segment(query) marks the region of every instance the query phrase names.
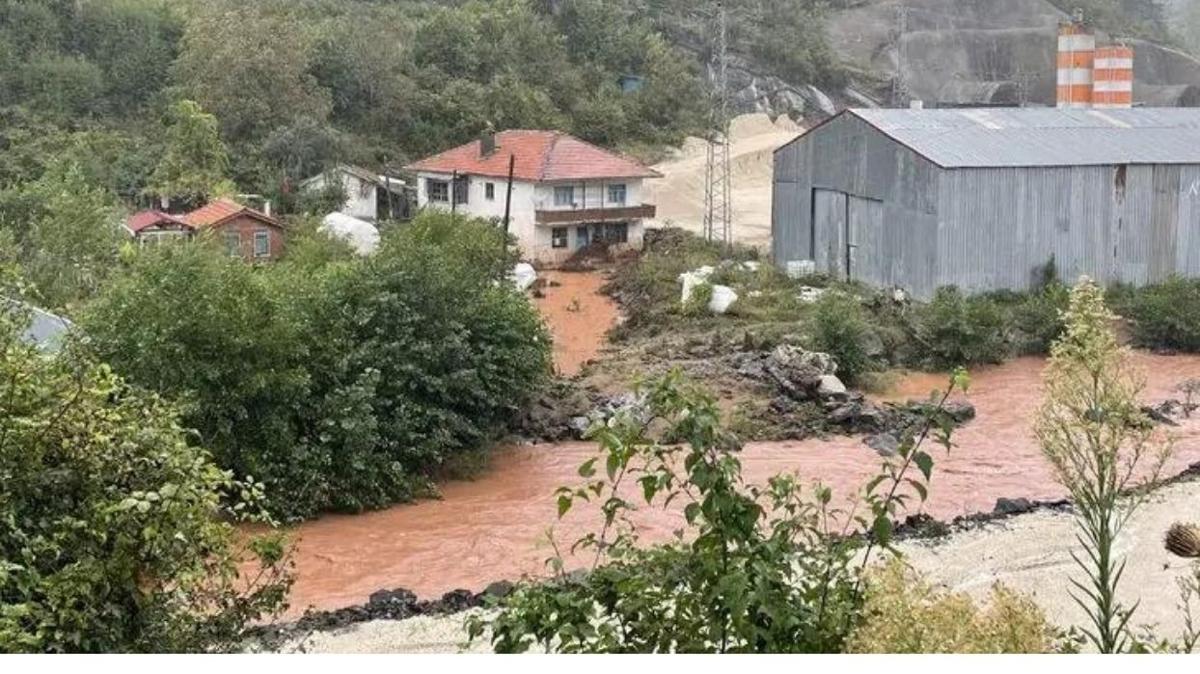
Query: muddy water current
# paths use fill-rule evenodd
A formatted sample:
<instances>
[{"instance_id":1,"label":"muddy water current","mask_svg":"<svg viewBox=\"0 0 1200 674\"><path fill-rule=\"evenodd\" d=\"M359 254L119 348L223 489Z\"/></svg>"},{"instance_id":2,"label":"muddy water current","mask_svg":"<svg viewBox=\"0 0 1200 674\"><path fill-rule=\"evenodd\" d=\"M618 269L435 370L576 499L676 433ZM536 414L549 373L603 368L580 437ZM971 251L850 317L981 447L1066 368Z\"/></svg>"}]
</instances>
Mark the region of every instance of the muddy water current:
<instances>
[{"instance_id":1,"label":"muddy water current","mask_svg":"<svg viewBox=\"0 0 1200 674\"><path fill-rule=\"evenodd\" d=\"M442 499L354 516L329 516L298 527L297 580L292 597L293 612L311 605L322 610L361 603L376 589L406 587L428 598L459 587L477 590L495 580L541 573L553 552L546 540L547 527L555 522L554 488L579 482L575 469L596 451L589 442L507 448L497 453L488 472L476 481L445 484ZM926 512L942 519L992 509L998 497L1050 499L1063 497L1032 436L1030 426L1040 400L1042 360L1029 358L975 371L969 398L979 415L955 434L956 446L948 455L939 450ZM759 482L778 472L796 471L806 479L821 480L841 494L853 493L877 468L880 458L857 438L839 437L795 442L751 443L741 456L748 481ZM1145 400L1152 403L1174 396L1173 386L1185 378L1200 377L1200 358L1138 354L1134 358L1147 377ZM1176 453L1168 469L1175 473L1200 460L1200 414L1170 431L1176 436ZM637 517L647 539L668 537L679 525L678 513L643 509ZM568 542L593 529L595 512L578 511L556 525L555 539ZM896 398L923 397L943 382L939 376L915 375L902 380L894 393Z\"/></svg>"}]
</instances>

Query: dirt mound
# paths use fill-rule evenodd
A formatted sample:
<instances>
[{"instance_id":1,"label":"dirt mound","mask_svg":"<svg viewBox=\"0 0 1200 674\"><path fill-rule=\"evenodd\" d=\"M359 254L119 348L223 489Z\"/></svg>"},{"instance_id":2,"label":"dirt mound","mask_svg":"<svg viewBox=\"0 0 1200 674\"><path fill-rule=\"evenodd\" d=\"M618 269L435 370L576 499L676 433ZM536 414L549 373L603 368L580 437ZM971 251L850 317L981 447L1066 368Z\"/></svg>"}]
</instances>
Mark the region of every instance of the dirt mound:
<instances>
[{"instance_id":1,"label":"dirt mound","mask_svg":"<svg viewBox=\"0 0 1200 674\"><path fill-rule=\"evenodd\" d=\"M739 116L731 123L732 203L735 241L765 248L769 246L770 234L771 185L774 150L795 138L804 129L785 116L772 121L766 114L756 113ZM648 200L658 206L658 226L676 226L697 232L703 231L704 195L707 143L702 139L689 137L673 158L654 166L665 177L647 182Z\"/></svg>"}]
</instances>

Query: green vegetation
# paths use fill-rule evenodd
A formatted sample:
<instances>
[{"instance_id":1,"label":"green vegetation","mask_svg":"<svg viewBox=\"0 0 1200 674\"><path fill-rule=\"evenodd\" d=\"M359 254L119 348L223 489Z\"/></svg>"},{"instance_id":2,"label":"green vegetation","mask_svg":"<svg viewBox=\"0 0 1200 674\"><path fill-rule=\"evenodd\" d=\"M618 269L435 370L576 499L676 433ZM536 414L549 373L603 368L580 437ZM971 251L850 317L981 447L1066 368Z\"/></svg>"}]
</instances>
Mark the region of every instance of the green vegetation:
<instances>
[{"instance_id":1,"label":"green vegetation","mask_svg":"<svg viewBox=\"0 0 1200 674\"><path fill-rule=\"evenodd\" d=\"M914 357L920 365L936 370L940 370L961 365L1002 362L1008 350L1005 332L1007 317L996 303L986 296L966 296L956 287L938 288L931 302L917 310L913 333L917 349Z\"/></svg>"},{"instance_id":2,"label":"green vegetation","mask_svg":"<svg viewBox=\"0 0 1200 674\"><path fill-rule=\"evenodd\" d=\"M854 384L866 373L879 369L869 352L869 345L872 335L868 314L858 297L840 292L827 292L816 302L812 317L813 347L833 356L838 365L838 374L846 383Z\"/></svg>"},{"instance_id":3,"label":"green vegetation","mask_svg":"<svg viewBox=\"0 0 1200 674\"><path fill-rule=\"evenodd\" d=\"M1200 280L1175 277L1159 284L1135 288L1124 286L1111 289L1108 295L1110 303L1119 314L1132 321L1133 338L1138 346L1156 349L1165 349L1193 352L1200 352Z\"/></svg>"},{"instance_id":4,"label":"green vegetation","mask_svg":"<svg viewBox=\"0 0 1200 674\"><path fill-rule=\"evenodd\" d=\"M1117 558L1117 537L1147 494L1142 488L1156 481L1170 453L1170 445L1152 437L1154 428L1139 406L1138 396L1145 384L1129 368L1127 351L1119 346L1111 327L1114 316L1105 306L1102 291L1086 278L1071 293L1065 334L1054 344L1045 377L1046 397L1034 427L1042 449L1058 480L1071 494L1079 530L1079 540L1085 554L1072 556L1086 574L1086 581L1070 579L1077 592L1073 597L1091 619L1086 638L1102 653L1126 652L1132 644L1127 627L1135 609L1123 606L1115 597L1125 563Z\"/></svg>"},{"instance_id":5,"label":"green vegetation","mask_svg":"<svg viewBox=\"0 0 1200 674\"><path fill-rule=\"evenodd\" d=\"M0 397L5 403L0 419L0 511L0 652L159 652L237 650L248 625L279 610L290 583L287 548L278 536L239 537L225 520L253 520L261 486L249 481L238 482L214 465L206 451L190 446L174 405L130 385L73 348L53 357L19 341L27 316L8 305L0 314Z\"/></svg>"},{"instance_id":6,"label":"green vegetation","mask_svg":"<svg viewBox=\"0 0 1200 674\"><path fill-rule=\"evenodd\" d=\"M899 560L894 560L870 573L862 621L851 635L847 650L854 653L909 654L932 653L1023 654L1054 652L1055 633L1041 609L1030 599L999 585L993 587L989 603L981 607L966 594L945 592L932 586Z\"/></svg>"},{"instance_id":7,"label":"green vegetation","mask_svg":"<svg viewBox=\"0 0 1200 674\"><path fill-rule=\"evenodd\" d=\"M263 482L271 512L286 519L308 517L325 510L358 511L412 498L446 459L483 446L547 375L550 341L532 307L502 279L510 261L501 251L501 233L485 223L431 213L389 233L377 255L367 260L350 259L342 246L316 238L296 242L300 256L268 268L255 268L222 254L217 245L172 246L136 255L128 270L112 280L82 315L82 324L98 356L134 382L182 402L186 425L195 428L222 467Z\"/></svg>"},{"instance_id":8,"label":"green vegetation","mask_svg":"<svg viewBox=\"0 0 1200 674\"><path fill-rule=\"evenodd\" d=\"M622 411L611 423L594 426L590 436L600 443L600 453L578 468L584 484L557 490L559 518L578 505L598 504L603 524L569 546L572 553L593 559L585 575L567 574L561 553L550 561L560 576L550 584L523 583L501 603L495 619L474 618L469 624L473 639L490 627L492 643L499 652L522 652L536 646L549 651L576 653L619 652L837 652L846 647L847 634L861 618L863 573L874 549L891 549L893 521L911 504L924 502L935 459L921 447L928 438L949 449L951 425L941 412L945 398L932 408L921 434L902 443L896 463L887 462L864 490L864 516L852 517L837 508L828 487L802 488L800 476L782 473L761 487L744 484L737 440L723 428L713 397L673 373L645 386L646 407ZM637 544L636 505L623 495L622 484L635 485L648 508L673 503L684 512L687 533L674 543L649 546ZM847 533L860 523L873 533L868 543ZM955 377L949 389L965 385L965 378ZM660 437L649 433L652 425L664 429Z\"/></svg>"},{"instance_id":9,"label":"green vegetation","mask_svg":"<svg viewBox=\"0 0 1200 674\"><path fill-rule=\"evenodd\" d=\"M549 4L528 0L381 3L364 0L265 0L249 3L232 0L111 0L83 3L54 0L0 0L0 138L6 153L0 160L0 185L39 179L45 160L65 154L104 167L94 184L131 201L166 195L184 205L215 193L227 178L241 191L262 194L287 207L295 183L342 161L395 170L419 156L473 139L490 123L498 128L561 128L594 142L635 150L675 143L703 128L706 97L697 56L671 46L634 1L569 0ZM108 162L88 158L73 147L83 140L106 145ZM626 74L643 77L640 91L623 93L618 80Z\"/></svg>"}]
</instances>

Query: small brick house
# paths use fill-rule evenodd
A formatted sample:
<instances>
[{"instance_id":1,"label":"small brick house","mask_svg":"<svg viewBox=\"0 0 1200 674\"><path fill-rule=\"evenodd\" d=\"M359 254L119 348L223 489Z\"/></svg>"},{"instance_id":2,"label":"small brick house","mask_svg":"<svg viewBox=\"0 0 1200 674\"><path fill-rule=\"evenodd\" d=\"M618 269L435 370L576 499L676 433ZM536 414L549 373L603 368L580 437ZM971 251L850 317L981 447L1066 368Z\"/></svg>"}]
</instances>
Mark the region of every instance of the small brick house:
<instances>
[{"instance_id":1,"label":"small brick house","mask_svg":"<svg viewBox=\"0 0 1200 674\"><path fill-rule=\"evenodd\" d=\"M183 221L200 232L211 231L222 242L230 255L239 255L249 262L275 260L282 256L285 246L285 229L281 222L259 211L245 207L229 199L219 199L182 217Z\"/></svg>"},{"instance_id":2,"label":"small brick house","mask_svg":"<svg viewBox=\"0 0 1200 674\"><path fill-rule=\"evenodd\" d=\"M143 246L153 246L175 241L188 241L205 232L210 232L222 242L229 254L239 256L249 262L273 261L282 256L285 246L285 229L281 222L264 213L243 206L229 199L219 199L199 209L183 215L173 215L157 210L146 210L131 215L126 221L125 228L134 239Z\"/></svg>"}]
</instances>

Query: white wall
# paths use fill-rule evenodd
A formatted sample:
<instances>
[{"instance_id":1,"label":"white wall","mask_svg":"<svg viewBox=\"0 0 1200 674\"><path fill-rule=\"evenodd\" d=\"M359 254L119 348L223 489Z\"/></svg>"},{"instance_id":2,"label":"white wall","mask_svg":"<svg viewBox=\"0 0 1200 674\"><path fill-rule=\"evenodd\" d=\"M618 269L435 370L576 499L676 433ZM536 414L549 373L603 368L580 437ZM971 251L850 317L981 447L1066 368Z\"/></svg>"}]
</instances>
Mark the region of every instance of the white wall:
<instances>
[{"instance_id":1,"label":"white wall","mask_svg":"<svg viewBox=\"0 0 1200 674\"><path fill-rule=\"evenodd\" d=\"M340 171L336 173L341 179L342 184L347 200L339 210L341 213L364 220L373 221L377 219L377 201L376 186L365 182L351 174ZM326 182L326 175L315 177L305 188L314 191L324 188Z\"/></svg>"},{"instance_id":2,"label":"white wall","mask_svg":"<svg viewBox=\"0 0 1200 674\"><path fill-rule=\"evenodd\" d=\"M642 204L642 180L637 180L537 183L514 181L510 222L510 231L516 238L525 258L548 264L557 264L565 261L576 251L579 240L577 226L573 224L565 225L568 229L568 246L564 249L552 248L552 226L536 226L536 210L572 210L571 206L554 206L554 185L575 185L576 208L619 207L623 205L608 201L608 183L621 183L626 185L626 199L623 206L638 206ZM507 184L506 179L475 176L468 176L468 203L458 205L456 211L469 216L502 220L504 214ZM451 182L452 174L419 173L417 189L419 207L450 210L450 202L429 202L427 190L427 178ZM641 249L644 229L641 221L629 222L627 249ZM489 182L494 185L494 200L486 200L486 186ZM589 233L589 239L594 240L594 233Z\"/></svg>"}]
</instances>

